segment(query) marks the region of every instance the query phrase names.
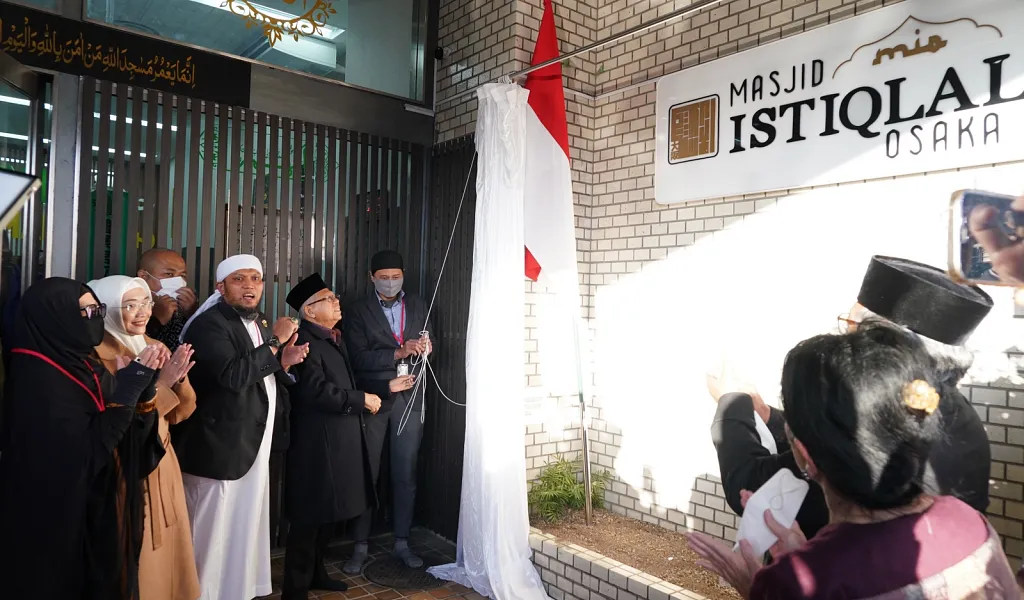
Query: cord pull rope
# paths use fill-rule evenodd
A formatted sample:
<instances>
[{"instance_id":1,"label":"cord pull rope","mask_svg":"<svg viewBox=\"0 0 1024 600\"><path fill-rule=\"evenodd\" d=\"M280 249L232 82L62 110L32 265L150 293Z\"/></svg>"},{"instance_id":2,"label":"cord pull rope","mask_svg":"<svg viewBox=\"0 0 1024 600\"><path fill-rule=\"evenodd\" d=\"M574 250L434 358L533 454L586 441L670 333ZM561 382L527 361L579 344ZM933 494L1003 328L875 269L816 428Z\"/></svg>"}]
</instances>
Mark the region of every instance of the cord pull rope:
<instances>
[{"instance_id":1,"label":"cord pull rope","mask_svg":"<svg viewBox=\"0 0 1024 600\"><path fill-rule=\"evenodd\" d=\"M451 399L442 389L430 364L428 355L423 355L413 359L411 366L414 375L416 379L409 402L404 410L396 433L401 436L414 408L418 394L420 397L421 405L420 424L425 422L426 387L424 374L429 371L431 377L440 394L451 404L462 407L467 406ZM434 306L453 243L456 232L478 155L474 152L469 168L466 180L442 263L425 318L423 323L428 323ZM425 331L420 333L430 335Z\"/></svg>"}]
</instances>

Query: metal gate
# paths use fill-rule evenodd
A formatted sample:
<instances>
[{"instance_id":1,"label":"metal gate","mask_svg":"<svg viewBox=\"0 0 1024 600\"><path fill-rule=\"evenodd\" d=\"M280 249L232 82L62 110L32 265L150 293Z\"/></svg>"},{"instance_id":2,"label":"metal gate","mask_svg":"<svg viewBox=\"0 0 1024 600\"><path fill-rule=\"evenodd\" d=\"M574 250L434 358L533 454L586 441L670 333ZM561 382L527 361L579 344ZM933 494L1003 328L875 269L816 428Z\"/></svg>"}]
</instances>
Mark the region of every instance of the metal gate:
<instances>
[{"instance_id":1,"label":"metal gate","mask_svg":"<svg viewBox=\"0 0 1024 600\"><path fill-rule=\"evenodd\" d=\"M424 148L410 143L219 104L86 78L83 89L96 91L82 101L81 184L77 232L77 277L86 280L113 274L135 274L140 253L154 246L178 250L187 260L191 281L201 299L212 293L215 265L227 255L251 253L263 260L268 278L263 310L273 316L288 312L284 300L292 283L317 270L341 294L354 298L368 293L367 267L370 255L378 249L393 248L403 253L412 267L419 264L422 237ZM420 279L415 271L407 279L413 285Z\"/></svg>"},{"instance_id":2,"label":"metal gate","mask_svg":"<svg viewBox=\"0 0 1024 600\"><path fill-rule=\"evenodd\" d=\"M467 136L435 147L433 151L426 255L428 279L427 291L432 293L440 278L432 319L434 331L431 335L438 340L438 363L434 368L440 388L455 402L466 404L465 358L472 268L476 201L475 188L476 167L471 168L475 149L473 136ZM424 436L420 454L420 481L428 483L419 487L430 492L419 494L417 521L448 540L457 540L467 408L449 403L429 381ZM455 231L443 275L441 271L453 227ZM464 188L466 195L456 228L456 217Z\"/></svg>"}]
</instances>

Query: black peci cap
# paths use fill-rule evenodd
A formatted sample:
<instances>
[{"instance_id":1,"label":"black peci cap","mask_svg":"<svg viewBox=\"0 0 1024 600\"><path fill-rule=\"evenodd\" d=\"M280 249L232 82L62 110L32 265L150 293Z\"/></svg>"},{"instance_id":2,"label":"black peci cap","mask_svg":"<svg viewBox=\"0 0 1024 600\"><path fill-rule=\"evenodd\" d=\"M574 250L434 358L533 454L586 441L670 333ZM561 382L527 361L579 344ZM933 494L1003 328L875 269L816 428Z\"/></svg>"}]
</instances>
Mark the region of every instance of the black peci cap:
<instances>
[{"instance_id":1,"label":"black peci cap","mask_svg":"<svg viewBox=\"0 0 1024 600\"><path fill-rule=\"evenodd\" d=\"M960 284L950 279L944 271L931 266L903 259L874 255L865 275L858 297L858 303L877 315L907 328L921 336L949 345L962 345L991 310L994 301L978 287Z\"/></svg>"},{"instance_id":2,"label":"black peci cap","mask_svg":"<svg viewBox=\"0 0 1024 600\"><path fill-rule=\"evenodd\" d=\"M312 296L322 290L329 289L319 273L315 273L305 278L296 285L288 294L285 301L296 311L300 311L303 304Z\"/></svg>"},{"instance_id":3,"label":"black peci cap","mask_svg":"<svg viewBox=\"0 0 1024 600\"><path fill-rule=\"evenodd\" d=\"M404 269L402 256L398 252L391 250L384 250L378 252L371 258L370 267L371 274L384 269Z\"/></svg>"}]
</instances>

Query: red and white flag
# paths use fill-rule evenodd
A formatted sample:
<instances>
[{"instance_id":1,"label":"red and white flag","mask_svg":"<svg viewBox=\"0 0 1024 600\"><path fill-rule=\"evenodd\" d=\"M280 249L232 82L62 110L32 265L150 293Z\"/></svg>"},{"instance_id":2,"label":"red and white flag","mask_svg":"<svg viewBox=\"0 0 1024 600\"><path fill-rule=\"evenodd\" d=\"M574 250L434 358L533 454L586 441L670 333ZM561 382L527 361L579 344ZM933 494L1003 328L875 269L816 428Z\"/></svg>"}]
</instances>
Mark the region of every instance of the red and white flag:
<instances>
[{"instance_id":1,"label":"red and white flag","mask_svg":"<svg viewBox=\"0 0 1024 600\"><path fill-rule=\"evenodd\" d=\"M584 385L585 327L581 320L570 154L561 64L556 63L529 74L525 86L530 91L526 113L524 209L525 275L530 279L544 286L549 293L538 296L534 307L539 336L538 347L543 386L551 394L560 395L579 391L579 385ZM544 0L544 11L532 60L533 66L560 56L552 0Z\"/></svg>"},{"instance_id":2,"label":"red and white flag","mask_svg":"<svg viewBox=\"0 0 1024 600\"><path fill-rule=\"evenodd\" d=\"M529 279L543 284L553 291L574 291L578 308L578 280L569 143L561 64L556 63L529 74L525 86L529 90L526 141L526 176L524 213L525 231L525 274ZM544 11L531 65L536 65L560 56L551 0L544 0Z\"/></svg>"}]
</instances>

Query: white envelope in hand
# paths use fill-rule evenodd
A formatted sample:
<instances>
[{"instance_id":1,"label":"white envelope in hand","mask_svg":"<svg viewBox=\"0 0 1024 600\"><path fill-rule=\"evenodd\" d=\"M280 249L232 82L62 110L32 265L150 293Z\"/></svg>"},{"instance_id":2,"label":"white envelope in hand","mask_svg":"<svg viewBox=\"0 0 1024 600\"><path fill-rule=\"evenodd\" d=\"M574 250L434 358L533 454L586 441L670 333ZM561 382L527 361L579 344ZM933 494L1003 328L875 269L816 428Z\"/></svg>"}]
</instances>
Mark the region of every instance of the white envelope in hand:
<instances>
[{"instance_id":1,"label":"white envelope in hand","mask_svg":"<svg viewBox=\"0 0 1024 600\"><path fill-rule=\"evenodd\" d=\"M750 497L744 509L744 513L737 532L737 548L741 540L747 540L753 548L755 556L760 557L779 540L766 526L764 514L766 510L771 510L773 516L778 523L787 528L792 526L809 489L809 483L798 478L789 469L781 469Z\"/></svg>"}]
</instances>

